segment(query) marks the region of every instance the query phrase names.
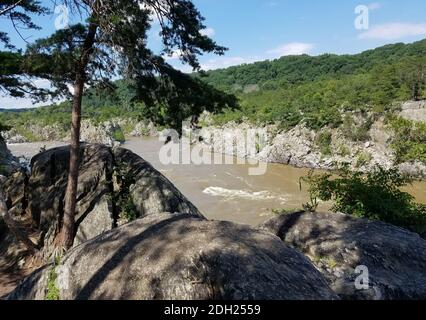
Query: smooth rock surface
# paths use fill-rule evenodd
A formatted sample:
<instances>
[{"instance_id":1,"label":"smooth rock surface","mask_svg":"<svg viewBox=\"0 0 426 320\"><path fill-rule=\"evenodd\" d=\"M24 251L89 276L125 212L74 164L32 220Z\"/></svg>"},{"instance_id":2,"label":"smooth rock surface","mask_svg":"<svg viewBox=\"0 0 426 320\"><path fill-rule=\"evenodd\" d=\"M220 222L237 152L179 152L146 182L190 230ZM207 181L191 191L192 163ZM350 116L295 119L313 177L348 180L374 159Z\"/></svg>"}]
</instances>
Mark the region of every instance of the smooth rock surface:
<instances>
[{"instance_id":1,"label":"smooth rock surface","mask_svg":"<svg viewBox=\"0 0 426 320\"><path fill-rule=\"evenodd\" d=\"M426 241L417 234L382 222L374 222L341 214L331 213L300 213L287 214L271 219L261 226L260 230L267 230L278 236L286 243L301 251L310 259L329 281L331 287L341 298L348 299L426 299ZM368 269L368 289L358 289L354 286L358 276L367 274L361 271L365 265ZM360 284L367 284L363 280Z\"/></svg>"},{"instance_id":2,"label":"smooth rock surface","mask_svg":"<svg viewBox=\"0 0 426 320\"><path fill-rule=\"evenodd\" d=\"M158 299L162 300L191 299L328 299L336 298L321 275L301 253L283 244L281 240L267 232L258 231L247 226L224 222L209 221L186 214L161 214L143 218L106 233L73 249L63 258L60 266L56 267L57 279L56 284L59 289L61 299L127 299L131 300ZM46 295L48 275L53 266L47 266L28 278L9 295L8 299L44 299Z\"/></svg>"}]
</instances>

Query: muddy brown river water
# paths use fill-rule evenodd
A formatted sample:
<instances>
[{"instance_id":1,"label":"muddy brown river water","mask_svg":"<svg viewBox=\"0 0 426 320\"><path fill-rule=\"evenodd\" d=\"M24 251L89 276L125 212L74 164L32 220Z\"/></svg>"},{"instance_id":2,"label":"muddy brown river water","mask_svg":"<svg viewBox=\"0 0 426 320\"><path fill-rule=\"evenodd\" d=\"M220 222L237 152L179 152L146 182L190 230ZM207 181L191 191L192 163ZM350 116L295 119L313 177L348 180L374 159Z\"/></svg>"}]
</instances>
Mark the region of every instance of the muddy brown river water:
<instances>
[{"instance_id":1,"label":"muddy brown river water","mask_svg":"<svg viewBox=\"0 0 426 320\"><path fill-rule=\"evenodd\" d=\"M131 150L148 161L174 183L178 189L196 205L204 215L210 219L226 220L253 225L258 224L273 216L272 209L293 209L300 208L302 203L307 202L308 198L306 190L299 190L299 178L307 174L309 170L278 164L268 164L266 174L258 176L249 176L249 169L254 165L244 164L236 164L236 160L233 165L165 165L160 162L159 151L163 143L153 138L145 139L133 138L125 143L124 147ZM36 143L8 145L14 155L30 157L37 153L44 144L48 148L64 144L53 142L49 143ZM418 202L426 204L426 181L415 183L406 189L415 197ZM321 203L318 210L327 210L331 205L327 203ZM233 159L228 157L228 161Z\"/></svg>"}]
</instances>

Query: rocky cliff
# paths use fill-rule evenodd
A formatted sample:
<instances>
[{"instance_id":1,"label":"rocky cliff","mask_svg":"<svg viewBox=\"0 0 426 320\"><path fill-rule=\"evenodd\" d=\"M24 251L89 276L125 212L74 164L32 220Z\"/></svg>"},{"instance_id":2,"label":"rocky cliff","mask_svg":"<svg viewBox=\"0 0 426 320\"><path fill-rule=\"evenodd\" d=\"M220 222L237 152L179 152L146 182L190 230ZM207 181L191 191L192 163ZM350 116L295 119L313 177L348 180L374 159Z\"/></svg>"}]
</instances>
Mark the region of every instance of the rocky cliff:
<instances>
[{"instance_id":1,"label":"rocky cliff","mask_svg":"<svg viewBox=\"0 0 426 320\"><path fill-rule=\"evenodd\" d=\"M361 171L371 171L377 164L386 169L396 166L403 172L415 177L426 178L426 165L419 161L396 163L395 155L391 145L392 131L385 125L383 116L372 121L368 116L357 113L347 115L351 125L334 128L324 128L318 131L308 129L304 124L300 124L289 130L282 130L276 125L269 125L260 127L245 123L239 124L231 122L221 126L212 126L208 114L204 114L201 118L202 123L211 125L206 125L201 133L203 145L212 151L236 156L242 158L249 158L270 163L280 163L294 166L330 170L344 163L349 164L352 170ZM426 121L426 101L404 103L396 114L405 119L422 122ZM245 142L239 143L225 140L235 133L240 134L247 139L250 129L258 134L255 151L246 147ZM354 136L350 140L348 136ZM368 121L372 122L367 126Z\"/></svg>"},{"instance_id":2,"label":"rocky cliff","mask_svg":"<svg viewBox=\"0 0 426 320\"><path fill-rule=\"evenodd\" d=\"M102 122L96 123L88 119L82 120L81 127L81 141L88 143L97 143L104 144L111 147L118 146L125 140L125 135L138 137L143 136L157 136L158 133L154 124L148 121L137 121L133 119L127 119L115 118ZM29 123L25 128L19 127L15 127L8 131L3 133L4 139L8 144L23 143L39 141L69 141L70 137L69 130L58 124L45 125L36 123Z\"/></svg>"}]
</instances>

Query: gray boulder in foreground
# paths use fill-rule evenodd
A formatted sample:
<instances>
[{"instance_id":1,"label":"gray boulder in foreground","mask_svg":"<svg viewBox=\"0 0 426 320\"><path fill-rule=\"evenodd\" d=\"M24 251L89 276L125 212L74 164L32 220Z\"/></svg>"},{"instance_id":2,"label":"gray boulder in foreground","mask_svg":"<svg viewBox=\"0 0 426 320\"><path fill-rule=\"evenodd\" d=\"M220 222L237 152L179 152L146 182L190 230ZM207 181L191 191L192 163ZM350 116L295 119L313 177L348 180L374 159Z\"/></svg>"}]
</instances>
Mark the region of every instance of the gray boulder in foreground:
<instances>
[{"instance_id":1,"label":"gray boulder in foreground","mask_svg":"<svg viewBox=\"0 0 426 320\"><path fill-rule=\"evenodd\" d=\"M20 169L20 167L19 160L15 158L7 147L6 143L0 133L0 175L4 175L7 176L11 174L11 173Z\"/></svg>"},{"instance_id":2,"label":"gray boulder in foreground","mask_svg":"<svg viewBox=\"0 0 426 320\"><path fill-rule=\"evenodd\" d=\"M375 222L335 213L300 213L286 214L273 218L262 225L260 229L269 231L278 236L286 243L301 251L309 258L328 280L332 289L343 299L426 299L426 241L417 234L382 222ZM368 283L364 282L364 278L359 276L365 275L368 267ZM362 289L357 289L355 283L357 279Z\"/></svg>"},{"instance_id":3,"label":"gray boulder in foreground","mask_svg":"<svg viewBox=\"0 0 426 320\"><path fill-rule=\"evenodd\" d=\"M76 234L74 244L78 245L116 227L119 224L128 222L125 217L121 216L122 209L117 205L117 198L133 196L129 200L135 204L135 218L166 211L187 213L202 217L201 213L175 188L173 184L147 162L135 154L127 150L119 148L114 149L100 144L82 144L80 148L80 164L76 214ZM47 261L55 252L54 243L58 228L58 224L62 219L69 164L69 146L51 149L34 156L31 162L31 175L19 172L9 177L5 184L5 190L10 205L9 210L19 221L25 221L28 225L32 225L39 234L37 245L41 248L42 255ZM132 181L127 181L131 195L123 193L117 182L117 176L123 174L121 167L130 172Z\"/></svg>"},{"instance_id":4,"label":"gray boulder in foreground","mask_svg":"<svg viewBox=\"0 0 426 320\"><path fill-rule=\"evenodd\" d=\"M61 299L172 299L335 299L335 295L330 289L322 276L301 253L283 244L281 240L267 232L256 230L249 227L228 222L211 221L185 214L160 214L146 217L105 233L69 251L55 269L57 276L55 284L59 290ZM35 272L29 277L9 295L7 299L45 299L47 292L47 286L53 265L49 265Z\"/></svg>"}]
</instances>

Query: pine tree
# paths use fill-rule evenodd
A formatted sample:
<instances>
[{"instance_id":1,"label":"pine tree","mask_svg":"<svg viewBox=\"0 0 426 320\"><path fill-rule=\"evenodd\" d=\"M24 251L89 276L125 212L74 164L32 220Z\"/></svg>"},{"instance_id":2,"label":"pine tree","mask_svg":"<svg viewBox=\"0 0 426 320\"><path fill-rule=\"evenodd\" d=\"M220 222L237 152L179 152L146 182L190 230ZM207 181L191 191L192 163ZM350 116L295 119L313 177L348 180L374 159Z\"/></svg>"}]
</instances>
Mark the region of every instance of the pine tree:
<instances>
[{"instance_id":1,"label":"pine tree","mask_svg":"<svg viewBox=\"0 0 426 320\"><path fill-rule=\"evenodd\" d=\"M147 103L154 100L163 91L175 87L186 77L167 64L163 56L177 54L182 62L188 64L195 70L199 69L198 55L204 52L223 54L226 48L218 45L201 31L205 30L204 19L190 0L76 0L64 2L69 6L70 12L80 12L81 22L66 29L58 31L48 38L39 40L28 48L27 60L32 70L39 68L45 72L39 76L51 80L58 93L68 94L68 85L72 84L72 122L69 172L62 223L59 241L64 250L70 248L73 244L75 229L75 217L79 160L81 110L84 91L87 86L111 86L110 78L120 76L133 81L138 84L139 93ZM163 45L162 54L156 54L148 48L147 33L155 22L161 29L160 35Z\"/></svg>"}]
</instances>

